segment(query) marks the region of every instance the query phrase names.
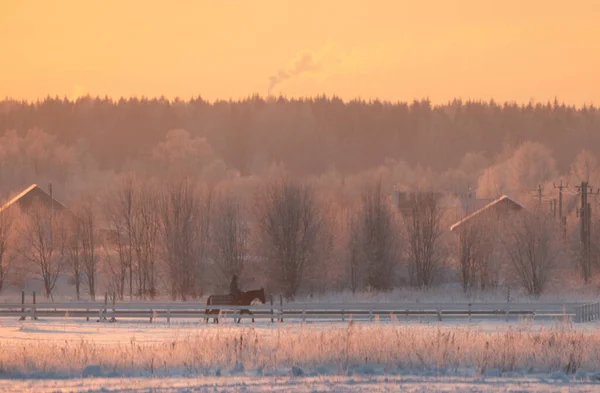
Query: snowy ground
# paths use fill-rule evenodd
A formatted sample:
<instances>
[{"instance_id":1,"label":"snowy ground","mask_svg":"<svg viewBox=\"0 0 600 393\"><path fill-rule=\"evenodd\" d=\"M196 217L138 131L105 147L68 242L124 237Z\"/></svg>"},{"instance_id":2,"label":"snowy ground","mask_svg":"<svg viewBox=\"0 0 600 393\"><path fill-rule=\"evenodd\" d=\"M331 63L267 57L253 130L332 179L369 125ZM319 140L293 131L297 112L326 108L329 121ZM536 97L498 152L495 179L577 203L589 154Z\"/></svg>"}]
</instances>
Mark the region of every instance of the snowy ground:
<instances>
[{"instance_id":1,"label":"snowy ground","mask_svg":"<svg viewBox=\"0 0 600 393\"><path fill-rule=\"evenodd\" d=\"M18 321L14 318L0 318L0 392L7 392L348 392L371 392L394 391L419 392L600 392L600 327L597 323L557 325L546 321L520 321L438 322L434 320L412 321L362 322L356 331L346 323L294 323L272 324L263 320L252 327L249 323L237 325L226 319L220 325L206 324L191 320L172 323L125 320L114 323L87 322L82 319L49 319ZM483 358L503 351L506 346L512 348L491 363L513 356L514 371L503 371L492 363L484 371L476 364ZM561 371L571 355L571 342L581 343L580 369L575 373L567 374ZM354 351L352 364L322 363L319 359L336 359L349 351L344 340L350 342L350 352ZM389 352L381 342L389 342L396 332L402 335L401 349ZM257 344L248 346L238 352L236 339L242 336L256 340ZM102 365L94 378L82 378L85 367ZM188 358L202 356L193 367L180 367ZM115 358L131 355L131 367ZM555 358L556 364L545 361L549 354L563 354ZM410 351L425 358L410 361ZM273 351L282 354L280 359L272 359ZM469 345L471 354L467 356L463 353ZM167 353L176 342L179 348ZM524 367L530 360L536 367ZM531 349L519 348L527 342ZM543 349L545 341L552 347ZM357 335L353 340L344 337ZM488 341L493 347L487 350ZM281 336L282 344L276 344Z\"/></svg>"},{"instance_id":2,"label":"snowy ground","mask_svg":"<svg viewBox=\"0 0 600 393\"><path fill-rule=\"evenodd\" d=\"M307 322L303 324L298 320L282 323L272 323L268 320L260 320L253 325L246 320L241 324L234 324L231 318L222 318L219 324L207 323L182 319L173 321L170 325L163 321L150 323L146 320L121 320L116 323L90 321L86 322L84 318L48 319L18 321L17 318L0 318L0 342L3 347L21 345L28 342L79 342L83 340L101 345L128 344L132 339L139 343L153 344L185 338L208 332L216 332L233 329L241 331L253 326L259 334L268 335L274 330L303 326L312 329L346 328L349 323L340 321L324 322ZM502 332L517 328L537 331L552 327L559 323L558 321L538 320L512 320L507 322L502 319L473 321L469 322L464 319L439 322L432 317L405 321L401 320L394 322L383 320L376 324L383 326L404 326L419 329L446 328L454 326L480 332ZM600 331L600 323L569 323L569 330L594 333ZM372 322L365 321L355 322L362 326L372 326Z\"/></svg>"},{"instance_id":3,"label":"snowy ground","mask_svg":"<svg viewBox=\"0 0 600 393\"><path fill-rule=\"evenodd\" d=\"M471 392L493 393L508 392L514 393L571 392L600 392L600 385L585 381L564 382L559 379L541 377L515 378L456 377L388 376L362 377L358 376L342 377L333 376L319 377L273 377L267 378L261 377L251 378L238 376L233 377L163 378L159 379L145 378L111 378L52 380L0 381L0 391L7 393L64 393L69 392L88 393L131 392L138 393L163 392L167 393L218 392L301 392L305 393L324 392L354 392L359 393L382 392Z\"/></svg>"}]
</instances>

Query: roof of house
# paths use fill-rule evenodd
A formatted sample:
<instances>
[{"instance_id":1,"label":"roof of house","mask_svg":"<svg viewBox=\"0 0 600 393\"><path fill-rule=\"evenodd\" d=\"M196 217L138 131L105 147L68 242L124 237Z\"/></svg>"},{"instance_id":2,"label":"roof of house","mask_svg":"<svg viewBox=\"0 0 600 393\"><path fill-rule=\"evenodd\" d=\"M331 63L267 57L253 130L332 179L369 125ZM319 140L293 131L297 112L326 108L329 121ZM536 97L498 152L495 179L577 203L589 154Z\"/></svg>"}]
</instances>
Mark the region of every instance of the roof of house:
<instances>
[{"instance_id":1,"label":"roof of house","mask_svg":"<svg viewBox=\"0 0 600 393\"><path fill-rule=\"evenodd\" d=\"M38 196L42 196L46 198L51 198L48 193L41 188L35 184L32 184L20 193L11 199L0 207L0 212L4 211L16 203L22 200L28 196L37 194ZM61 203L54 198L52 199L55 204L54 208L63 209L67 208Z\"/></svg>"},{"instance_id":2,"label":"roof of house","mask_svg":"<svg viewBox=\"0 0 600 393\"><path fill-rule=\"evenodd\" d=\"M506 195L502 195L502 196L489 203L471 214L465 217L450 227L450 231L452 231L466 222L470 220L484 211L496 206L504 201L506 201L514 205L519 209L523 209L524 207L523 205L511 198Z\"/></svg>"}]
</instances>

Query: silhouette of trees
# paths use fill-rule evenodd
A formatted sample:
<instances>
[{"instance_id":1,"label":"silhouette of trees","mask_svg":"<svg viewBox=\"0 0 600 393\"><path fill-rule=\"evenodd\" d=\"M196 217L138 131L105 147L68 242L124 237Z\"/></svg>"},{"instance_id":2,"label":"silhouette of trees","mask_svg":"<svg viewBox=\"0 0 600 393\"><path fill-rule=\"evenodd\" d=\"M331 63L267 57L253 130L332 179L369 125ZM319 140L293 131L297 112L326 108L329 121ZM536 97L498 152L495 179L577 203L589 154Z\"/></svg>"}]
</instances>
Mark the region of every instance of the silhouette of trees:
<instances>
[{"instance_id":1,"label":"silhouette of trees","mask_svg":"<svg viewBox=\"0 0 600 393\"><path fill-rule=\"evenodd\" d=\"M462 286L465 293L471 294L476 289L484 290L497 284L499 280L500 262L495 257L497 244L496 243L496 230L497 222L490 222L487 220L474 223L470 223L459 229L457 255L459 277Z\"/></svg>"},{"instance_id":2,"label":"silhouette of trees","mask_svg":"<svg viewBox=\"0 0 600 393\"><path fill-rule=\"evenodd\" d=\"M183 301L197 295L200 282L204 251L207 246L205 233L203 231L203 222L208 219L209 209L209 201L203 201L197 189L197 185L188 178L174 180L168 183L163 192L160 207L160 232L162 240L162 253L166 266L167 281L171 297L175 300L179 295Z\"/></svg>"},{"instance_id":3,"label":"silhouette of trees","mask_svg":"<svg viewBox=\"0 0 600 393\"><path fill-rule=\"evenodd\" d=\"M432 192L419 192L415 203L409 212L404 213L404 220L408 246L409 262L409 272L411 284L417 287L427 287L432 284L438 267L443 257L441 238L443 231L442 224L443 210L441 206L439 196Z\"/></svg>"},{"instance_id":4,"label":"silhouette of trees","mask_svg":"<svg viewBox=\"0 0 600 393\"><path fill-rule=\"evenodd\" d=\"M293 299L303 283L307 270L315 266L320 259L324 259L322 243L326 228L323 214L315 198L311 187L301 182L285 177L270 183L257 192L257 232L261 255L267 265L268 273L267 277L274 288L279 288L287 299Z\"/></svg>"},{"instance_id":5,"label":"silhouette of trees","mask_svg":"<svg viewBox=\"0 0 600 393\"><path fill-rule=\"evenodd\" d=\"M56 212L39 203L34 203L26 212L22 224L18 252L31 265L32 271L41 278L44 286L44 291L47 298L51 297L59 275L63 270L68 261L69 234L70 218L62 211Z\"/></svg>"},{"instance_id":6,"label":"silhouette of trees","mask_svg":"<svg viewBox=\"0 0 600 393\"><path fill-rule=\"evenodd\" d=\"M410 167L423 166L437 173L463 166L461 171L466 174L474 173L461 162L467 154L481 154L489 161L495 160L505 146L514 151L523 140L542 144L553 153L557 169L564 174L583 145L591 151L600 149L600 113L596 107L574 108L557 103L520 105L508 103L461 101L435 106L426 100L407 103L356 100L344 102L335 97L318 97L307 99L265 99L255 96L239 101L219 101L210 103L198 98L187 101L172 102L162 98L136 98L116 100L86 97L73 101L51 98L36 103L0 101L0 152L2 185L6 187L19 187L24 175L15 176L15 170L25 175L28 181L50 176L56 181L82 181L83 172L99 169L120 173L132 169L153 168L155 172L167 177L169 172L165 166L198 168L214 160L222 160L226 167L243 175L257 174L274 163L280 163L297 175L304 176L322 174L334 166L343 176L383 164L386 158L405 161ZM515 174L510 181L529 186L530 181Z\"/></svg>"},{"instance_id":7,"label":"silhouette of trees","mask_svg":"<svg viewBox=\"0 0 600 393\"><path fill-rule=\"evenodd\" d=\"M97 224L96 197L84 194L78 198L74 205L70 209L70 214L72 214L68 229L68 245L67 250L69 265L72 275L73 282L75 286L77 299L80 299L80 288L82 283L86 286L91 299L95 299L97 287L96 282L99 262L97 253L98 241L98 229Z\"/></svg>"},{"instance_id":8,"label":"silhouette of trees","mask_svg":"<svg viewBox=\"0 0 600 393\"><path fill-rule=\"evenodd\" d=\"M544 213L537 211L521 214L521 215L510 222L506 222L502 229L500 238L509 261L514 277L527 292L531 296L539 297L545 289L551 278L560 254L560 243L558 239L558 233L555 222Z\"/></svg>"},{"instance_id":9,"label":"silhouette of trees","mask_svg":"<svg viewBox=\"0 0 600 393\"><path fill-rule=\"evenodd\" d=\"M395 269L397 261L398 239L393 214L387 196L382 187L381 180L376 183L369 185L363 190L360 210L351 221L350 234L348 248L348 257L350 285L353 292L364 284L375 290L391 290L395 284Z\"/></svg>"},{"instance_id":10,"label":"silhouette of trees","mask_svg":"<svg viewBox=\"0 0 600 393\"><path fill-rule=\"evenodd\" d=\"M220 196L217 200L213 212L213 218L211 221L210 241L211 245L211 254L212 260L216 269L216 279L224 284L229 281L234 274L241 278L247 256L249 233L247 222L242 215L241 207L239 201L230 196Z\"/></svg>"}]
</instances>

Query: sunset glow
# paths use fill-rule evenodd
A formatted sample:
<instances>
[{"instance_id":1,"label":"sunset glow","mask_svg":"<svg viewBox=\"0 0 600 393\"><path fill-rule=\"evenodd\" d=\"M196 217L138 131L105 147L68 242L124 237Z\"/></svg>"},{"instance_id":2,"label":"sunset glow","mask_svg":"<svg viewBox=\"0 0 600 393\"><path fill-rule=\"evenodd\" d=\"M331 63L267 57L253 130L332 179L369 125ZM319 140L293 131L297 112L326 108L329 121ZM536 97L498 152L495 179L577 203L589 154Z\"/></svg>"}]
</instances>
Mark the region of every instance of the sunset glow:
<instances>
[{"instance_id":1,"label":"sunset glow","mask_svg":"<svg viewBox=\"0 0 600 393\"><path fill-rule=\"evenodd\" d=\"M379 98L394 101L428 97L434 102L445 102L456 97L476 99L514 100L518 102L558 100L577 105L600 102L600 39L600 6L600 2L592 0L564 1L515 1L491 2L470 0L409 2L376 0L367 2L343 0L321 1L243 1L239 0L205 1L113 1L91 2L75 0L48 1L4 0L0 4L0 96L31 100L55 95L75 98L81 95L190 97L200 95L208 99L235 99L255 94L280 94L291 97L335 94L343 98Z\"/></svg>"}]
</instances>

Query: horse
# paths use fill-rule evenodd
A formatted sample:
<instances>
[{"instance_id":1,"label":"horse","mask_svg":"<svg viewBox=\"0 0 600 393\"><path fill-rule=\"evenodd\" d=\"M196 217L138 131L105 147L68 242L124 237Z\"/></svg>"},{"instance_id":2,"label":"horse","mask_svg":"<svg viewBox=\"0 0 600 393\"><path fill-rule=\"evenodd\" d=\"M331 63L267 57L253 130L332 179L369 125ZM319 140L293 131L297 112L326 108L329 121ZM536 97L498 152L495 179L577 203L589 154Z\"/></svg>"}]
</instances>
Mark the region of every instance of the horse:
<instances>
[{"instance_id":1,"label":"horse","mask_svg":"<svg viewBox=\"0 0 600 393\"><path fill-rule=\"evenodd\" d=\"M256 290L252 290L240 293L237 304L235 301L234 296L230 294L224 295L211 295L207 298L206 305L239 305L243 306L252 304L255 300L259 300L262 304L266 303L265 293L264 288ZM214 314L219 314L220 310L212 310L207 308L205 311L206 318L205 319L207 324L210 317L207 315ZM252 315L252 312L246 309L242 309L236 323L240 323L242 314L248 314ZM218 317L214 316L213 319L214 323L218 323ZM254 318L252 318L252 322L254 323Z\"/></svg>"}]
</instances>

